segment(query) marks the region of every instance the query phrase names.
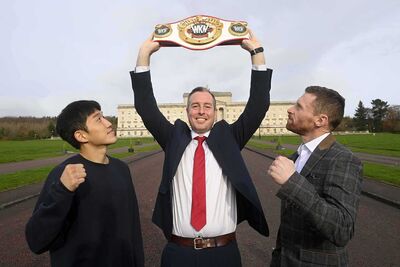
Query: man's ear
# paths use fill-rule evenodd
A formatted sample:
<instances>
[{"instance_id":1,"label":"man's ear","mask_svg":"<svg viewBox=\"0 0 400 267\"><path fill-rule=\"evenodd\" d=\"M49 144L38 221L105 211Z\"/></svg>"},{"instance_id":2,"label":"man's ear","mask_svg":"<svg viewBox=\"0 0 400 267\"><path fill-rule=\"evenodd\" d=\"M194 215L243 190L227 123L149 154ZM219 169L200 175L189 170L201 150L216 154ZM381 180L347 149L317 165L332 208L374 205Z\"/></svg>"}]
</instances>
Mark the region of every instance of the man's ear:
<instances>
[{"instance_id":1,"label":"man's ear","mask_svg":"<svg viewBox=\"0 0 400 267\"><path fill-rule=\"evenodd\" d=\"M87 135L88 134L84 131L82 130L78 130L74 132L74 136L76 140L80 143L84 143L88 142Z\"/></svg>"},{"instance_id":2,"label":"man's ear","mask_svg":"<svg viewBox=\"0 0 400 267\"><path fill-rule=\"evenodd\" d=\"M329 128L329 119L327 115L325 114L320 114L315 122L316 126L321 127L325 127Z\"/></svg>"}]
</instances>

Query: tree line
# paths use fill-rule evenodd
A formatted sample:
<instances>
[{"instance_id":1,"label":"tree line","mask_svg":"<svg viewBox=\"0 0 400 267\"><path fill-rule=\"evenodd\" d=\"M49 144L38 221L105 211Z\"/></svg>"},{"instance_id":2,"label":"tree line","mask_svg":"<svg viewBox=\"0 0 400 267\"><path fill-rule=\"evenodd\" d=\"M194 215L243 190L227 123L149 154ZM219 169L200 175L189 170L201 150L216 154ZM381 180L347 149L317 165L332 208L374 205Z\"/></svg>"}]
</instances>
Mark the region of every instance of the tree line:
<instances>
[{"instance_id":1,"label":"tree line","mask_svg":"<svg viewBox=\"0 0 400 267\"><path fill-rule=\"evenodd\" d=\"M58 136L55 129L57 117L43 117L39 118L35 117L2 117L0 120L0 140L25 140L42 139L46 139ZM106 117L113 125L116 129L117 121L117 117Z\"/></svg>"},{"instance_id":2,"label":"tree line","mask_svg":"<svg viewBox=\"0 0 400 267\"><path fill-rule=\"evenodd\" d=\"M381 132L385 132L400 133L400 105L396 106L390 106L387 101L384 101L380 99L375 99L371 101L371 107L364 106L363 102L359 101L353 117L344 117L343 121L335 131L358 131ZM0 140L21 140L44 139L58 136L55 130L56 121L56 117L44 117L40 118L32 117L2 117L0 120ZM114 128L116 129L117 123L117 119L115 116L106 118L112 122Z\"/></svg>"},{"instance_id":3,"label":"tree line","mask_svg":"<svg viewBox=\"0 0 400 267\"><path fill-rule=\"evenodd\" d=\"M380 99L375 99L371 101L371 107L364 106L363 102L359 101L358 105L355 111L353 118L345 117L338 129L339 130L367 131L372 132L383 132L400 133L400 105L390 106L387 101L384 101Z\"/></svg>"}]
</instances>

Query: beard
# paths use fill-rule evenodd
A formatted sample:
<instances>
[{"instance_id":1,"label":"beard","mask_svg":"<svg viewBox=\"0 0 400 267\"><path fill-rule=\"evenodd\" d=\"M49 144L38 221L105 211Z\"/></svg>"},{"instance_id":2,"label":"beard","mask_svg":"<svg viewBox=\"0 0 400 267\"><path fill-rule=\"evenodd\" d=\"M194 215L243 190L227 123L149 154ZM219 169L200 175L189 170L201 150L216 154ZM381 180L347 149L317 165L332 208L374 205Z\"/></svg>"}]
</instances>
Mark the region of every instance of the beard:
<instances>
[{"instance_id":1,"label":"beard","mask_svg":"<svg viewBox=\"0 0 400 267\"><path fill-rule=\"evenodd\" d=\"M295 124L289 122L289 120L288 120L286 125L286 129L292 132L301 136L306 134L308 131L309 130L305 127L300 126L296 126Z\"/></svg>"}]
</instances>

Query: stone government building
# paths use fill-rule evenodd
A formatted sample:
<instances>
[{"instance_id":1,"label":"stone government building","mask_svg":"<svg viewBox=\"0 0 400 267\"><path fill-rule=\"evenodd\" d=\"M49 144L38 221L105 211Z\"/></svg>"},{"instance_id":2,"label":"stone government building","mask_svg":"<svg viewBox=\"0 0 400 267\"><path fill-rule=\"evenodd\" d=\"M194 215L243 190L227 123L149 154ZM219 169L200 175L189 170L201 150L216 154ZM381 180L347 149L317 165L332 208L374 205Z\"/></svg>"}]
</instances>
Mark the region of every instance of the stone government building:
<instances>
[{"instance_id":1,"label":"stone government building","mask_svg":"<svg viewBox=\"0 0 400 267\"><path fill-rule=\"evenodd\" d=\"M286 129L287 109L295 103L290 101L271 101L270 107L258 130L256 131L255 135L276 135L293 134ZM140 117L136 111L134 105L130 104L122 104L118 106L118 116L117 135L119 138L142 137L150 137L151 135L144 125ZM215 92L211 92L215 95L217 108L217 121L224 119L229 123L236 121L243 111L247 102L232 102L232 94L229 92ZM186 107L189 93L183 93L183 103L178 103L158 104L158 106L163 115L173 124L175 120L180 119L188 123L186 112Z\"/></svg>"}]
</instances>

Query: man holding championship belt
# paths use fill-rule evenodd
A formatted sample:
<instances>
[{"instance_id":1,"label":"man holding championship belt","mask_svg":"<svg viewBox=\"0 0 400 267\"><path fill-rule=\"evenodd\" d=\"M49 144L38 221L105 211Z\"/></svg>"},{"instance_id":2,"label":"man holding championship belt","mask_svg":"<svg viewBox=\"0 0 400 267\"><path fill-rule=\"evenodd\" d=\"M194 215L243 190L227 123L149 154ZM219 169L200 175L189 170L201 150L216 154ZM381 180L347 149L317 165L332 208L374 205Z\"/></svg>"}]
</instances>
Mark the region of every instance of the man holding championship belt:
<instances>
[{"instance_id":1,"label":"man holding championship belt","mask_svg":"<svg viewBox=\"0 0 400 267\"><path fill-rule=\"evenodd\" d=\"M236 225L247 219L250 226L264 236L269 236L269 229L258 196L240 152L259 126L269 107L270 101L269 95L272 70L267 69L261 44L249 30L249 37L240 41L243 49L248 51L253 66L251 78L250 96L243 113L236 122L229 124L223 120L216 122L216 101L214 96L207 88L199 87L193 89L189 95L186 110L190 127L178 118L173 125L159 111L153 92L150 74L150 56L160 48L161 43L150 38L143 43L140 49L135 70L131 75L136 109L146 126L165 152L163 172L153 215L153 222L161 228L168 242L164 248L161 260L161 266L185 266L209 266L228 267L241 266L241 259L236 240Z\"/></svg>"}]
</instances>

